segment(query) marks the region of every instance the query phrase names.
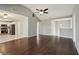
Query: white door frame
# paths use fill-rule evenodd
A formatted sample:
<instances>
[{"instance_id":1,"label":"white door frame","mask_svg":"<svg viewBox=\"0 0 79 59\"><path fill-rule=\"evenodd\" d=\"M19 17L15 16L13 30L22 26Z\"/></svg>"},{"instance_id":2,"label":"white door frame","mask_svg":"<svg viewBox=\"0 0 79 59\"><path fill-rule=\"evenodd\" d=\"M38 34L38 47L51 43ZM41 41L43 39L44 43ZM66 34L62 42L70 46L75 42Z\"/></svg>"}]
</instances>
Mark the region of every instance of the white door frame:
<instances>
[{"instance_id":1,"label":"white door frame","mask_svg":"<svg viewBox=\"0 0 79 59\"><path fill-rule=\"evenodd\" d=\"M39 29L39 25L40 27L39 22L37 22L37 45L39 45L39 30L40 28Z\"/></svg>"},{"instance_id":2,"label":"white door frame","mask_svg":"<svg viewBox=\"0 0 79 59\"><path fill-rule=\"evenodd\" d=\"M69 18L55 19L55 20L52 20L54 22L54 26L55 26L55 23L56 21L64 21L64 20L69 20L72 19L72 17ZM54 32L54 35L56 35L56 36L60 36L60 29L58 30L58 34L56 34L56 31ZM73 23L71 23L71 28L73 28ZM56 29L53 29L56 30ZM54 27L55 28L55 27Z\"/></svg>"}]
</instances>

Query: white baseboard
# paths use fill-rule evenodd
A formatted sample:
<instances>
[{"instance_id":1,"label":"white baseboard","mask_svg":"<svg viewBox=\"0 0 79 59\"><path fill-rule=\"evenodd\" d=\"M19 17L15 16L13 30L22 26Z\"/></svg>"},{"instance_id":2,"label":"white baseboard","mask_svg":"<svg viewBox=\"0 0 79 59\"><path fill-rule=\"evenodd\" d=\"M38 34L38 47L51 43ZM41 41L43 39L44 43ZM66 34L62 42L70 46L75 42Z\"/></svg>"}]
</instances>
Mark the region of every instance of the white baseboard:
<instances>
[{"instance_id":1,"label":"white baseboard","mask_svg":"<svg viewBox=\"0 0 79 59\"><path fill-rule=\"evenodd\" d=\"M79 50L77 44L75 42L75 47L77 50L77 51L79 55Z\"/></svg>"},{"instance_id":2,"label":"white baseboard","mask_svg":"<svg viewBox=\"0 0 79 59\"><path fill-rule=\"evenodd\" d=\"M34 35L29 35L28 37L38 36L36 34Z\"/></svg>"},{"instance_id":3,"label":"white baseboard","mask_svg":"<svg viewBox=\"0 0 79 59\"><path fill-rule=\"evenodd\" d=\"M39 35L48 35L48 36L53 36L52 34L39 34ZM54 36L55 36L55 35Z\"/></svg>"}]
</instances>

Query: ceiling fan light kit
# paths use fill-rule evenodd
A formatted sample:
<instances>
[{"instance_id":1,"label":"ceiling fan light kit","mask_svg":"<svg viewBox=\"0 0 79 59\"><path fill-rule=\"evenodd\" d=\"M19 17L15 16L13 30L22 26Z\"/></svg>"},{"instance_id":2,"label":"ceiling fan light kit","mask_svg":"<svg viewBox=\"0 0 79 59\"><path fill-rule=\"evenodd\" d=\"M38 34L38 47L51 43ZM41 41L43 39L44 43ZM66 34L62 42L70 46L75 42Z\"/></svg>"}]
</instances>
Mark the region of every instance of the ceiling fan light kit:
<instances>
[{"instance_id":1,"label":"ceiling fan light kit","mask_svg":"<svg viewBox=\"0 0 79 59\"><path fill-rule=\"evenodd\" d=\"M44 14L42 13L44 12L39 12L40 15Z\"/></svg>"},{"instance_id":2,"label":"ceiling fan light kit","mask_svg":"<svg viewBox=\"0 0 79 59\"><path fill-rule=\"evenodd\" d=\"M8 16L3 16L3 18L8 18Z\"/></svg>"},{"instance_id":3,"label":"ceiling fan light kit","mask_svg":"<svg viewBox=\"0 0 79 59\"><path fill-rule=\"evenodd\" d=\"M8 14L4 14L3 17L4 18L8 18Z\"/></svg>"}]
</instances>

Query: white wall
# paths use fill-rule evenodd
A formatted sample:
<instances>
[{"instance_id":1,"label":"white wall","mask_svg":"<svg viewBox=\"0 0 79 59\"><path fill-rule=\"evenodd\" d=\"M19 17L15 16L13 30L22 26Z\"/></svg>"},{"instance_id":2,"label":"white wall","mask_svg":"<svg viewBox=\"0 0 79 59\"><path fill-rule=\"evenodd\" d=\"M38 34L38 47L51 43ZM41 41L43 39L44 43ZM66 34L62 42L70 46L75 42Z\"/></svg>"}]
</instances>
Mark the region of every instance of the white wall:
<instances>
[{"instance_id":1,"label":"white wall","mask_svg":"<svg viewBox=\"0 0 79 59\"><path fill-rule=\"evenodd\" d=\"M66 20L62 20L62 22L60 18L60 21L56 21L55 24L56 32L57 36L65 37L69 38L73 38L73 33L72 24L71 20L72 22L72 19Z\"/></svg>"},{"instance_id":2,"label":"white wall","mask_svg":"<svg viewBox=\"0 0 79 59\"><path fill-rule=\"evenodd\" d=\"M74 30L74 34L75 44L78 52L79 54L79 5L75 5L73 17L73 19L74 23L73 21L74 29L73 27Z\"/></svg>"},{"instance_id":3,"label":"white wall","mask_svg":"<svg viewBox=\"0 0 79 59\"><path fill-rule=\"evenodd\" d=\"M35 19L35 17L32 19L28 19L28 37L37 36L37 19Z\"/></svg>"},{"instance_id":4,"label":"white wall","mask_svg":"<svg viewBox=\"0 0 79 59\"><path fill-rule=\"evenodd\" d=\"M56 33L55 22L54 20L51 20L51 34L55 36L56 36Z\"/></svg>"},{"instance_id":5,"label":"white wall","mask_svg":"<svg viewBox=\"0 0 79 59\"><path fill-rule=\"evenodd\" d=\"M28 17L25 18L25 19L17 21L15 25L15 31L16 35L22 35L28 37Z\"/></svg>"},{"instance_id":6,"label":"white wall","mask_svg":"<svg viewBox=\"0 0 79 59\"><path fill-rule=\"evenodd\" d=\"M21 26L20 32L21 30L21 35L26 35L24 36L28 37L28 18L26 18L26 19L21 21L20 28Z\"/></svg>"},{"instance_id":7,"label":"white wall","mask_svg":"<svg viewBox=\"0 0 79 59\"><path fill-rule=\"evenodd\" d=\"M60 36L63 37L68 38L72 38L73 40L73 29L60 29Z\"/></svg>"},{"instance_id":8,"label":"white wall","mask_svg":"<svg viewBox=\"0 0 79 59\"><path fill-rule=\"evenodd\" d=\"M16 34L19 35L23 35L27 37L37 36L37 20L35 18L31 19L29 19L29 17L24 18L26 19L22 19L17 22L16 23Z\"/></svg>"},{"instance_id":9,"label":"white wall","mask_svg":"<svg viewBox=\"0 0 79 59\"><path fill-rule=\"evenodd\" d=\"M72 34L73 34L72 31L72 21L71 23L72 18L63 18L63 19L49 20L44 20L39 22L39 26L40 30L39 28L39 33L43 35L50 35L59 36L60 35L62 37L72 38L73 37ZM62 32L63 27L64 28L67 30L64 30L68 32ZM62 24L62 27L59 25ZM59 29L60 33L58 31ZM60 21L59 22L59 20L60 20ZM57 33L56 34L56 32L57 32ZM65 34L67 35L64 35Z\"/></svg>"},{"instance_id":10,"label":"white wall","mask_svg":"<svg viewBox=\"0 0 79 59\"><path fill-rule=\"evenodd\" d=\"M15 34L18 35L20 34L20 21L19 21L15 23Z\"/></svg>"},{"instance_id":11,"label":"white wall","mask_svg":"<svg viewBox=\"0 0 79 59\"><path fill-rule=\"evenodd\" d=\"M69 20L68 20L56 21L56 24L60 26L60 28L71 28L71 21L73 19L71 19ZM61 19L60 18L60 20L61 20Z\"/></svg>"},{"instance_id":12,"label":"white wall","mask_svg":"<svg viewBox=\"0 0 79 59\"><path fill-rule=\"evenodd\" d=\"M39 33L43 35L51 35L52 34L51 31L51 21L49 20L43 20L45 21L40 21L39 24Z\"/></svg>"}]
</instances>

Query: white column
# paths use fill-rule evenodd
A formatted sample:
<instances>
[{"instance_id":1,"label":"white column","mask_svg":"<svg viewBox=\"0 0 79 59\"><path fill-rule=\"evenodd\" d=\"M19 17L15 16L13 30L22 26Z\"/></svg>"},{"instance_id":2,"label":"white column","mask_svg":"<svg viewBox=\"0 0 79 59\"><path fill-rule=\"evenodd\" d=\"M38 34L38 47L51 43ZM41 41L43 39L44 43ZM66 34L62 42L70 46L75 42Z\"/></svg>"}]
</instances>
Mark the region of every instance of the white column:
<instances>
[{"instance_id":1,"label":"white column","mask_svg":"<svg viewBox=\"0 0 79 59\"><path fill-rule=\"evenodd\" d=\"M39 22L37 22L37 43L39 46Z\"/></svg>"}]
</instances>

